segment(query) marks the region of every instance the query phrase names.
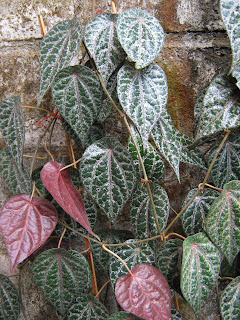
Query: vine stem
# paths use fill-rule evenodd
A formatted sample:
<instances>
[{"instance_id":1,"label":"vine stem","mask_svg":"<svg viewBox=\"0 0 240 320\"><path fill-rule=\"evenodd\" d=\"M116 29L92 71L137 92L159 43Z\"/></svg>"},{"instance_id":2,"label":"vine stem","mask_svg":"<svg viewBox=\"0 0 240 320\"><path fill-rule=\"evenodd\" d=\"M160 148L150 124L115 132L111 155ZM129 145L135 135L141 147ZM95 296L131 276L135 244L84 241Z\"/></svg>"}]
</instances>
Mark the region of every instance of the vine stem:
<instances>
[{"instance_id":1,"label":"vine stem","mask_svg":"<svg viewBox=\"0 0 240 320\"><path fill-rule=\"evenodd\" d=\"M114 0L111 0L112 12L114 14L118 13L117 12L115 2Z\"/></svg>"},{"instance_id":2,"label":"vine stem","mask_svg":"<svg viewBox=\"0 0 240 320\"><path fill-rule=\"evenodd\" d=\"M60 248L61 247L61 243L65 234L65 233L67 229L65 226L64 229L62 233L58 243L58 247L56 248Z\"/></svg>"},{"instance_id":3,"label":"vine stem","mask_svg":"<svg viewBox=\"0 0 240 320\"><path fill-rule=\"evenodd\" d=\"M185 237L177 233L173 232L168 234L167 234L165 238L166 241L169 237L173 236L176 236L181 239L183 240L187 239Z\"/></svg>"},{"instance_id":4,"label":"vine stem","mask_svg":"<svg viewBox=\"0 0 240 320\"><path fill-rule=\"evenodd\" d=\"M72 163L60 169L60 171L62 171L70 167L74 167L76 170L77 168L76 164L80 162L81 160L81 158L77 159L79 160L76 160Z\"/></svg>"},{"instance_id":5,"label":"vine stem","mask_svg":"<svg viewBox=\"0 0 240 320\"><path fill-rule=\"evenodd\" d=\"M221 192L222 191L224 190L221 188L216 187L211 185L207 183L205 183L205 187L206 186L210 188ZM198 186L198 187L200 190L200 192L202 188L202 184L201 182Z\"/></svg>"},{"instance_id":6,"label":"vine stem","mask_svg":"<svg viewBox=\"0 0 240 320\"><path fill-rule=\"evenodd\" d=\"M105 287L110 281L111 280L107 280L103 285L101 288L95 296L95 298L97 298L98 299L100 294L101 294L102 291Z\"/></svg>"}]
</instances>

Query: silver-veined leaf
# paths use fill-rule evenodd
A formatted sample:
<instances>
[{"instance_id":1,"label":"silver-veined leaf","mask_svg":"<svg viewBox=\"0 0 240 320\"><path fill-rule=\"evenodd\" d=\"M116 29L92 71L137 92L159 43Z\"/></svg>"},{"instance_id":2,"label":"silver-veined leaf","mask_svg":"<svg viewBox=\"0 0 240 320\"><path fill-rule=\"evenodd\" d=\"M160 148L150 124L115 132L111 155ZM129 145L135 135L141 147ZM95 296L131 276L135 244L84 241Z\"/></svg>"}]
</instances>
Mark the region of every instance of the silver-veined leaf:
<instances>
[{"instance_id":1,"label":"silver-veined leaf","mask_svg":"<svg viewBox=\"0 0 240 320\"><path fill-rule=\"evenodd\" d=\"M126 55L119 42L116 29L117 15L109 13L102 13L98 15L87 24L85 29L84 40L89 51L93 58L97 68L104 82L107 83L108 79L118 66L124 59Z\"/></svg>"},{"instance_id":2,"label":"silver-veined leaf","mask_svg":"<svg viewBox=\"0 0 240 320\"><path fill-rule=\"evenodd\" d=\"M198 121L196 129L195 140L209 137L214 134L221 132L225 129L229 129L237 127L240 125L240 99L236 92L234 84L231 83L229 78L225 75L219 75L213 79L206 91L203 101L201 109L199 110Z\"/></svg>"},{"instance_id":3,"label":"silver-veined leaf","mask_svg":"<svg viewBox=\"0 0 240 320\"><path fill-rule=\"evenodd\" d=\"M206 230L205 222L207 213L209 212L212 203L218 196L220 193L214 190L205 188L203 193L199 193L185 211L182 216L182 222L183 228L187 236ZM195 189L190 190L183 204L183 208L196 192L198 188L193 188Z\"/></svg>"},{"instance_id":4,"label":"silver-veined leaf","mask_svg":"<svg viewBox=\"0 0 240 320\"><path fill-rule=\"evenodd\" d=\"M237 320L239 319L240 311L240 276L238 276L228 284L226 288L224 290L221 295L220 303L220 307L221 315L223 320Z\"/></svg>"},{"instance_id":5,"label":"silver-veined leaf","mask_svg":"<svg viewBox=\"0 0 240 320\"><path fill-rule=\"evenodd\" d=\"M128 56L132 61L136 62L135 67L139 69L143 68L149 65L158 55L163 45L164 41L164 32L162 27L157 19L148 12L144 10L134 8L126 11L120 14L117 21L117 32L118 38L123 48L126 52Z\"/></svg>"},{"instance_id":6,"label":"silver-veined leaf","mask_svg":"<svg viewBox=\"0 0 240 320\"><path fill-rule=\"evenodd\" d=\"M77 53L81 44L82 40L82 28L80 20L78 18L74 18L71 20L66 20L59 23L52 28L46 35L41 42L39 58L40 66L40 91L38 99L38 105L40 104L43 97L47 91L51 86L58 72L69 65L71 61Z\"/></svg>"},{"instance_id":7,"label":"silver-veined leaf","mask_svg":"<svg viewBox=\"0 0 240 320\"><path fill-rule=\"evenodd\" d=\"M210 238L213 242L222 252L226 257L231 265L235 257L238 253L240 249L240 181L235 180L225 184L223 187L223 190L220 195L212 204L209 212L207 216L206 223L207 232Z\"/></svg>"},{"instance_id":8,"label":"silver-veined leaf","mask_svg":"<svg viewBox=\"0 0 240 320\"><path fill-rule=\"evenodd\" d=\"M130 206L130 219L133 230L135 237L141 239L150 237L158 234L158 230L156 224L154 215L151 203L147 189L143 186L138 186L132 195ZM161 232L166 226L169 214L169 201L168 196L166 192L162 187L158 185L154 185L152 189L152 195L157 215L157 218Z\"/></svg>"},{"instance_id":9,"label":"silver-veined leaf","mask_svg":"<svg viewBox=\"0 0 240 320\"><path fill-rule=\"evenodd\" d=\"M220 268L221 256L218 250L211 242L205 234L201 232L186 238L183 243L183 252L181 274L181 290L184 297L191 306L198 318L200 317L201 311L209 294L210 294L218 277Z\"/></svg>"},{"instance_id":10,"label":"silver-veined leaf","mask_svg":"<svg viewBox=\"0 0 240 320\"><path fill-rule=\"evenodd\" d=\"M0 319L3 320L14 320L18 319L20 312L20 302L17 290L11 280L6 276L2 274L0 274Z\"/></svg>"},{"instance_id":11,"label":"silver-veined leaf","mask_svg":"<svg viewBox=\"0 0 240 320\"><path fill-rule=\"evenodd\" d=\"M220 188L222 188L224 184L233 180L240 180L240 136L237 134L231 134L228 138L221 149L215 161L211 171L211 175L215 185ZM208 156L208 162L210 166L212 160L221 141L219 139L211 149Z\"/></svg>"},{"instance_id":12,"label":"silver-veined leaf","mask_svg":"<svg viewBox=\"0 0 240 320\"><path fill-rule=\"evenodd\" d=\"M220 3L220 9L222 18L227 30L228 36L231 44L232 52L232 63L231 70L232 74L237 80L237 85L240 89L240 36L239 38L240 32L240 8L239 1L237 0L221 0Z\"/></svg>"},{"instance_id":13,"label":"silver-veined leaf","mask_svg":"<svg viewBox=\"0 0 240 320\"><path fill-rule=\"evenodd\" d=\"M136 70L132 64L127 63L118 71L117 89L119 100L123 109L135 124L140 133L144 143L147 141L150 133L160 116L163 109L166 107L168 92L166 76L161 67L156 64L152 64L142 70Z\"/></svg>"},{"instance_id":14,"label":"silver-veined leaf","mask_svg":"<svg viewBox=\"0 0 240 320\"><path fill-rule=\"evenodd\" d=\"M72 67L68 67L59 72L54 82L52 89L52 93L55 104L63 117L68 123L83 144L93 123L96 119L101 106L102 90L96 74L90 69L84 66L74 66Z\"/></svg>"},{"instance_id":15,"label":"silver-veined leaf","mask_svg":"<svg viewBox=\"0 0 240 320\"><path fill-rule=\"evenodd\" d=\"M32 266L32 271L34 279L37 284L42 290L47 300L52 303L61 314L65 314L66 310L70 307L75 298L82 294L88 292L91 282L91 272L87 261L83 255L73 250L65 251L67 250L59 248L57 249L52 249L45 251L36 258Z\"/></svg>"},{"instance_id":16,"label":"silver-veined leaf","mask_svg":"<svg viewBox=\"0 0 240 320\"><path fill-rule=\"evenodd\" d=\"M136 178L135 169L130 155L126 149L120 143L117 139L108 137L97 141L93 144L89 146L83 154L80 166L80 171L83 183L87 191L112 221L114 221L116 217L130 197L135 186Z\"/></svg>"}]
</instances>

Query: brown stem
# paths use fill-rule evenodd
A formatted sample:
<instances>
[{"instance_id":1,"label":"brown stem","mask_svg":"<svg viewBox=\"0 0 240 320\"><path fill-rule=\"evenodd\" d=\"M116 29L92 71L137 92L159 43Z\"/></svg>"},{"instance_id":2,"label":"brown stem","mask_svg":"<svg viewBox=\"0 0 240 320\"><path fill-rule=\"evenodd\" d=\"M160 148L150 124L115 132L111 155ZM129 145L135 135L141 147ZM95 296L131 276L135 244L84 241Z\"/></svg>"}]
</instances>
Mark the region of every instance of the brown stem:
<instances>
[{"instance_id":1,"label":"brown stem","mask_svg":"<svg viewBox=\"0 0 240 320\"><path fill-rule=\"evenodd\" d=\"M62 233L58 243L58 247L56 248L60 248L61 244L62 241L66 231L67 230L65 226L64 229Z\"/></svg>"},{"instance_id":2,"label":"brown stem","mask_svg":"<svg viewBox=\"0 0 240 320\"><path fill-rule=\"evenodd\" d=\"M221 192L222 191L224 190L221 188L216 187L211 185L207 183L205 183L205 187L206 186L210 188ZM203 183L201 183L198 185L198 189L201 191L203 187L202 188Z\"/></svg>"},{"instance_id":3,"label":"brown stem","mask_svg":"<svg viewBox=\"0 0 240 320\"><path fill-rule=\"evenodd\" d=\"M88 260L90 265L91 273L92 288L92 292L95 297L99 294L97 284L96 274L95 269L93 258L93 254L92 253L90 244L88 240L88 239L85 238L85 246L88 251Z\"/></svg>"},{"instance_id":4,"label":"brown stem","mask_svg":"<svg viewBox=\"0 0 240 320\"><path fill-rule=\"evenodd\" d=\"M176 236L183 240L183 242L186 238L183 236L177 233L173 232L171 233L170 233L165 236L165 240L166 240L170 237L172 236Z\"/></svg>"},{"instance_id":5,"label":"brown stem","mask_svg":"<svg viewBox=\"0 0 240 320\"><path fill-rule=\"evenodd\" d=\"M40 24L41 32L43 36L44 38L46 34L46 32L45 26L42 15L38 15L39 23Z\"/></svg>"},{"instance_id":6,"label":"brown stem","mask_svg":"<svg viewBox=\"0 0 240 320\"><path fill-rule=\"evenodd\" d=\"M98 299L100 294L101 294L102 291L105 287L110 281L111 280L107 280L103 285L101 288L95 296L95 298L97 298Z\"/></svg>"},{"instance_id":7,"label":"brown stem","mask_svg":"<svg viewBox=\"0 0 240 320\"><path fill-rule=\"evenodd\" d=\"M118 13L117 12L115 2L114 0L111 0L112 12L114 14Z\"/></svg>"},{"instance_id":8,"label":"brown stem","mask_svg":"<svg viewBox=\"0 0 240 320\"><path fill-rule=\"evenodd\" d=\"M218 280L220 281L224 281L228 280L231 281L235 279L231 277L220 277L219 275Z\"/></svg>"}]
</instances>

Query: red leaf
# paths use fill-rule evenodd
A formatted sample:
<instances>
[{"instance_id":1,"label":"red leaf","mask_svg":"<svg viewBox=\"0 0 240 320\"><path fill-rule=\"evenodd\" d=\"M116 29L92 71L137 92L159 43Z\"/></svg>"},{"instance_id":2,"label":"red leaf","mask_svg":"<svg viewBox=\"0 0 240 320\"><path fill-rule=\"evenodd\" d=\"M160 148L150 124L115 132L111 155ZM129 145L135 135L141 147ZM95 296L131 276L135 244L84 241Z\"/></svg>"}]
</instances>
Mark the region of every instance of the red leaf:
<instances>
[{"instance_id":1,"label":"red leaf","mask_svg":"<svg viewBox=\"0 0 240 320\"><path fill-rule=\"evenodd\" d=\"M125 311L132 313L141 318L148 320L171 320L171 294L169 286L163 274L156 268L147 264L138 264L132 269L131 274L129 273L119 278L116 284L115 291L115 295L118 302Z\"/></svg>"},{"instance_id":2,"label":"red leaf","mask_svg":"<svg viewBox=\"0 0 240 320\"><path fill-rule=\"evenodd\" d=\"M65 166L57 162L51 161L46 163L41 171L41 179L44 185L53 197L63 209L66 212L74 219L79 223L90 233L96 237L98 237L92 230L89 223L84 204L80 194L75 187L71 179L69 169L60 170Z\"/></svg>"},{"instance_id":3,"label":"red leaf","mask_svg":"<svg viewBox=\"0 0 240 320\"><path fill-rule=\"evenodd\" d=\"M7 250L10 261L10 273L20 263L29 256L44 243L53 231L57 223L57 212L54 206L46 199L34 197L31 200L31 196L26 194L19 194L13 196L6 201L3 206L0 215L0 227Z\"/></svg>"}]
</instances>

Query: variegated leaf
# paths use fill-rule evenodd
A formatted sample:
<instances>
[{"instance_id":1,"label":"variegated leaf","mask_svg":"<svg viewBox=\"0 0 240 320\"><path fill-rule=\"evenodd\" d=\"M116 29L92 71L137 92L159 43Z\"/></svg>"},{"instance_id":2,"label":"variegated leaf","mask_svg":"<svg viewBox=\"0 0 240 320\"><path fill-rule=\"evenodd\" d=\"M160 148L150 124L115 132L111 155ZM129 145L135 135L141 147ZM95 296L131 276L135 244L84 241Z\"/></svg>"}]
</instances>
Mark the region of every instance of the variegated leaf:
<instances>
[{"instance_id":1,"label":"variegated leaf","mask_svg":"<svg viewBox=\"0 0 240 320\"><path fill-rule=\"evenodd\" d=\"M130 155L127 150L123 147L117 139L108 137L97 141L93 144L89 146L83 154L80 166L80 171L83 183L87 191L113 222L131 195L135 186L136 180L136 172Z\"/></svg>"},{"instance_id":2,"label":"variegated leaf","mask_svg":"<svg viewBox=\"0 0 240 320\"><path fill-rule=\"evenodd\" d=\"M132 196L130 206L130 219L133 229L135 236L140 239L147 238L158 234L158 230L156 224L155 219L147 189L144 186L137 187ZM167 222L169 214L169 202L167 194L165 190L159 185L155 185L152 189L152 194L153 200L156 210L157 218L161 231L166 227Z\"/></svg>"},{"instance_id":3,"label":"variegated leaf","mask_svg":"<svg viewBox=\"0 0 240 320\"><path fill-rule=\"evenodd\" d=\"M11 280L6 276L2 274L0 274L0 319L3 320L14 320L18 319L20 312L20 301L17 290Z\"/></svg>"},{"instance_id":4,"label":"variegated leaf","mask_svg":"<svg viewBox=\"0 0 240 320\"><path fill-rule=\"evenodd\" d=\"M84 66L75 66L73 67L68 67L59 72L54 82L52 89L52 94L56 106L65 120L66 120L82 143L84 146L84 143L88 134L89 130L96 119L101 106L101 100L103 92L102 92L100 84L96 75L92 70Z\"/></svg>"},{"instance_id":5,"label":"variegated leaf","mask_svg":"<svg viewBox=\"0 0 240 320\"><path fill-rule=\"evenodd\" d=\"M239 319L240 311L240 276L238 276L228 284L226 288L224 290L221 295L220 303L220 307L221 315L223 320L237 320Z\"/></svg>"},{"instance_id":6,"label":"variegated leaf","mask_svg":"<svg viewBox=\"0 0 240 320\"><path fill-rule=\"evenodd\" d=\"M117 35L116 27L117 15L109 13L100 13L93 19L88 23L85 29L84 40L89 51L93 58L97 68L104 82L107 83L108 79L118 66L124 59L126 55L119 42Z\"/></svg>"},{"instance_id":7,"label":"variegated leaf","mask_svg":"<svg viewBox=\"0 0 240 320\"><path fill-rule=\"evenodd\" d=\"M237 0L221 0L220 3L220 10L223 21L226 27L226 28L231 45L232 51L232 63L231 70L232 74L237 80L237 85L240 89L240 40L239 36L240 32L240 8L239 1Z\"/></svg>"},{"instance_id":8,"label":"variegated leaf","mask_svg":"<svg viewBox=\"0 0 240 320\"><path fill-rule=\"evenodd\" d=\"M166 76L162 69L156 64L152 64L142 70L136 70L132 64L127 63L118 71L117 90L119 99L123 109L137 127L140 133L144 143L146 143L150 133L160 116L162 111L166 105L168 92Z\"/></svg>"},{"instance_id":9,"label":"variegated leaf","mask_svg":"<svg viewBox=\"0 0 240 320\"><path fill-rule=\"evenodd\" d=\"M80 45L82 41L82 28L80 20L78 18L74 18L71 20L65 20L59 23L52 28L43 39L41 43L40 50L39 58L40 64L40 91L38 99L38 106L41 102L43 97L47 91L51 86L58 72L69 65L71 61L77 53L79 49Z\"/></svg>"},{"instance_id":10,"label":"variegated leaf","mask_svg":"<svg viewBox=\"0 0 240 320\"><path fill-rule=\"evenodd\" d=\"M213 242L222 252L226 257L231 265L235 257L240 250L240 181L235 180L225 184L223 187L223 190L220 195L212 204L209 212L207 216L206 223L207 232L210 238Z\"/></svg>"},{"instance_id":11,"label":"variegated leaf","mask_svg":"<svg viewBox=\"0 0 240 320\"><path fill-rule=\"evenodd\" d=\"M212 203L218 196L220 193L214 190L205 188L203 193L199 193L185 211L182 216L182 220L183 228L187 236L206 230L205 222L206 216L210 209ZM197 188L190 190L183 204L183 208L197 191Z\"/></svg>"},{"instance_id":12,"label":"variegated leaf","mask_svg":"<svg viewBox=\"0 0 240 320\"><path fill-rule=\"evenodd\" d=\"M164 32L162 27L157 19L148 12L144 10L134 8L126 11L120 14L117 21L117 30L118 38L123 48L126 52L128 56L132 61L136 62L135 67L139 69L143 68L149 65L158 55L163 45L164 41Z\"/></svg>"},{"instance_id":13,"label":"variegated leaf","mask_svg":"<svg viewBox=\"0 0 240 320\"><path fill-rule=\"evenodd\" d=\"M225 75L219 75L213 79L206 91L204 96L203 103L198 116L199 117L198 122L196 129L195 140L198 140L202 138L207 138L226 129L229 129L237 127L240 125L240 99L236 92L234 84L231 83L229 77Z\"/></svg>"},{"instance_id":14,"label":"variegated leaf","mask_svg":"<svg viewBox=\"0 0 240 320\"><path fill-rule=\"evenodd\" d=\"M214 183L217 187L222 188L224 184L233 180L240 180L240 138L238 134L231 134L227 140L224 144L217 157L212 168L211 173ZM208 162L210 166L212 160L221 141L219 139L211 149L208 156Z\"/></svg>"},{"instance_id":15,"label":"variegated leaf","mask_svg":"<svg viewBox=\"0 0 240 320\"><path fill-rule=\"evenodd\" d=\"M208 296L211 292L217 280L220 268L221 256L218 250L211 242L205 234L201 232L186 238L183 243L183 252L181 274L181 290L184 297L191 306L199 320L202 308L203 307Z\"/></svg>"}]
</instances>

